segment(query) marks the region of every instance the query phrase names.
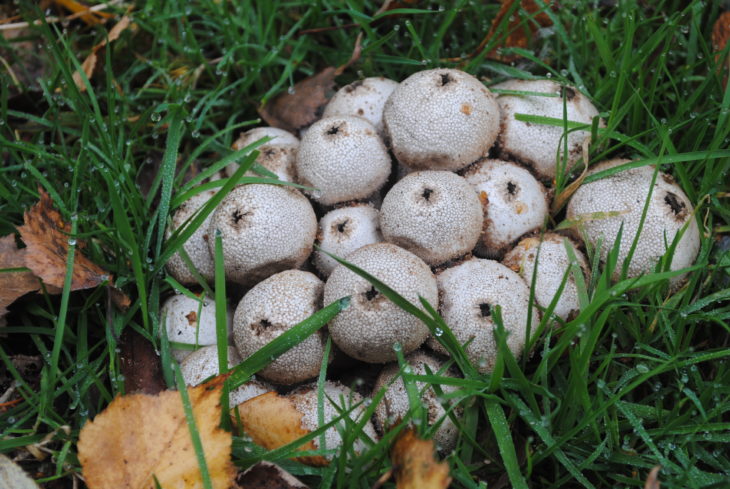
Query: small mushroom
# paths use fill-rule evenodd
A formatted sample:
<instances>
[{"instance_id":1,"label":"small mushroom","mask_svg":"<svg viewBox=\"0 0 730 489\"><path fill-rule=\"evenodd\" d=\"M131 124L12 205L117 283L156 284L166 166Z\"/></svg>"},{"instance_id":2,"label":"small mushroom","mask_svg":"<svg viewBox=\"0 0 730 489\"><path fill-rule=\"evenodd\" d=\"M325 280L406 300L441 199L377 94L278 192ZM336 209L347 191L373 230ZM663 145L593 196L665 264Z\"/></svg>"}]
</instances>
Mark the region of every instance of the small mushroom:
<instances>
[{"instance_id":1,"label":"small mushroom","mask_svg":"<svg viewBox=\"0 0 730 489\"><path fill-rule=\"evenodd\" d=\"M384 363L397 359L394 345L399 344L405 354L415 350L425 341L429 334L427 326L392 302L379 292L366 280L340 264L331 273L325 285L324 294L324 303L330 303L346 296L351 296L352 300L349 307L338 314L329 324L329 331L333 340L342 351L351 357L370 363ZM378 243L365 246L348 255L347 260L376 277L412 303L422 308L418 297L422 297L435 307L438 303L438 293L435 279L428 265L415 255L395 245L388 243Z\"/></svg>"},{"instance_id":2,"label":"small mushroom","mask_svg":"<svg viewBox=\"0 0 730 489\"><path fill-rule=\"evenodd\" d=\"M310 193L312 199L323 205L330 205L353 200L365 199L378 190L386 181L391 171L391 159L376 130L367 120L354 116L338 116L324 118L313 124L302 138L296 160L296 167L298 183L316 189Z\"/></svg>"},{"instance_id":3,"label":"small mushroom","mask_svg":"<svg viewBox=\"0 0 730 489\"><path fill-rule=\"evenodd\" d=\"M199 349L187 356L182 362L180 366L181 372L186 385L191 386L198 385L211 376L219 374L218 351L218 345L211 345ZM229 399L230 406L233 407L252 398L275 389L263 381L252 379L230 392ZM228 349L228 367L232 368L240 363L241 359L235 349L229 346Z\"/></svg>"},{"instance_id":4,"label":"small mushroom","mask_svg":"<svg viewBox=\"0 0 730 489\"><path fill-rule=\"evenodd\" d=\"M465 171L464 177L475 189L485 209L484 215L483 232L474 252L480 256L490 258L499 258L508 250L515 241L525 234L540 229L549 215L549 209L546 189L528 171L513 163L505 161L488 159L477 162Z\"/></svg>"},{"instance_id":5,"label":"small mushroom","mask_svg":"<svg viewBox=\"0 0 730 489\"><path fill-rule=\"evenodd\" d=\"M439 68L415 73L400 83L385 104L383 116L387 139L394 154L399 162L413 169L449 170L456 171L486 155L494 143L499 130L499 108L492 93L477 79L468 73L453 69Z\"/></svg>"},{"instance_id":6,"label":"small mushroom","mask_svg":"<svg viewBox=\"0 0 730 489\"><path fill-rule=\"evenodd\" d=\"M290 182L295 182L295 172L294 165L299 144L299 140L292 134L285 130L272 127L259 127L247 131L241 134L233 144L232 149L237 151L265 137L270 137L274 139L256 148L260 153L256 160L258 164L277 175L280 180ZM226 173L228 177L232 176L238 168L239 164L235 162L226 166ZM258 176L253 171L249 170L245 176Z\"/></svg>"},{"instance_id":7,"label":"small mushroom","mask_svg":"<svg viewBox=\"0 0 730 489\"><path fill-rule=\"evenodd\" d=\"M567 120L580 123L591 124L594 117L598 116L598 111L588 98L576 89L550 80L509 80L492 87L496 89L542 93L547 96L521 94L517 95L508 94L500 95L497 99L501 113L502 127L496 144L501 158L509 160L517 160L531 167L541 180L552 181L556 176L559 158L564 158L564 128L517 120L515 114L533 115L561 119L565 116ZM582 155L582 144L591 132L582 130L567 132L567 161L563 171L567 173Z\"/></svg>"},{"instance_id":8,"label":"small mushroom","mask_svg":"<svg viewBox=\"0 0 730 489\"><path fill-rule=\"evenodd\" d=\"M465 179L453 173L445 171L422 171L409 174L394 185L386 195L381 206L380 223L385 240L400 246L417 255L432 267L468 254L475 247L482 231L483 215L482 206L476 192Z\"/></svg>"},{"instance_id":9,"label":"small mushroom","mask_svg":"<svg viewBox=\"0 0 730 489\"><path fill-rule=\"evenodd\" d=\"M402 377L398 376L400 369L396 362L385 366L378 377L372 392L377 394L383 387L387 389L382 400L376 407L375 416L378 425L382 431L386 431L401 421L407 414L411 407L407 390ZM443 405L446 401L440 399L433 387L421 381L416 381L416 387L420 395L420 400L427 412L429 426L440 423L433 436L441 451L449 451L453 449L456 443L459 432L457 427L447 413ZM438 375L446 377L455 377L452 373L444 370L442 361L424 351L418 350L405 358L410 369L410 373L416 375ZM444 384L439 387L447 395L457 391L458 387Z\"/></svg>"},{"instance_id":10,"label":"small mushroom","mask_svg":"<svg viewBox=\"0 0 730 489\"><path fill-rule=\"evenodd\" d=\"M354 205L338 208L329 212L322 217L319 223L318 239L321 250L331 253L339 257L344 257L365 245L384 241L379 227L379 211L369 204L354 204ZM328 276L337 264L336 260L321 251L314 251L314 264L324 277Z\"/></svg>"},{"instance_id":11,"label":"small mushroom","mask_svg":"<svg viewBox=\"0 0 730 489\"><path fill-rule=\"evenodd\" d=\"M348 115L361 117L367 119L382 136L383 132L383 123L382 118L384 105L391 94L399 84L395 81L382 77L369 77L349 84L338 90L328 103L323 113L323 117L340 116Z\"/></svg>"},{"instance_id":12,"label":"small mushroom","mask_svg":"<svg viewBox=\"0 0 730 489\"><path fill-rule=\"evenodd\" d=\"M669 175L659 172L652 188L651 182L655 171L653 166L643 166L625 170L607 177L581 185L568 203L567 218L575 223L584 235L586 241L593 246L600 246L601 261L605 261L621 229L622 233L616 268L613 272L613 280L618 279L624 262L627 258L640 227L645 204L650 191L651 195L642 228L627 271L628 277L635 277L652 271L658 262L665 254L679 232L684 230L673 254L670 269L677 270L692 266L700 248L700 233L695 219L693 206L683 191ZM630 162L630 160L615 159L600 163L589 171L588 176ZM670 282L674 288L680 285L686 276L673 277Z\"/></svg>"},{"instance_id":13,"label":"small mushroom","mask_svg":"<svg viewBox=\"0 0 730 489\"><path fill-rule=\"evenodd\" d=\"M361 422L367 405L369 401L338 382L326 381L323 386L323 422L326 424L343 415L347 410L351 409L350 413L346 416L347 420L343 420L324 431L324 446L320 437L316 437L312 440L316 449L325 449L329 450L338 449L342 446L342 432L348 430L352 424ZM291 392L287 396L302 415L301 420L301 427L309 432L317 430L320 426L318 409L319 401L318 387L315 382L298 388ZM376 441L378 437L372 424L368 419L360 431L371 440ZM366 449L366 445L362 438L357 438L354 443L353 448L355 453L360 454ZM331 460L333 456L328 454L324 459Z\"/></svg>"},{"instance_id":14,"label":"small mushroom","mask_svg":"<svg viewBox=\"0 0 730 489\"><path fill-rule=\"evenodd\" d=\"M193 298L180 294L168 298L161 308L161 323L166 329L169 342L175 343L199 346L213 345L217 343L215 310L216 306L215 301L207 297ZM183 361L193 350L177 348L173 345L171 349L172 356L179 362ZM232 328L228 324L228 332ZM230 312L227 317L232 318Z\"/></svg>"},{"instance_id":15,"label":"small mushroom","mask_svg":"<svg viewBox=\"0 0 730 489\"><path fill-rule=\"evenodd\" d=\"M247 292L236 308L233 324L233 337L239 353L244 360L264 346L321 308L323 284L313 273L297 270L288 270L276 274L260 282ZM265 379L280 384L293 384L316 377L320 370L324 354L324 332L318 331L297 344L274 360L258 373Z\"/></svg>"},{"instance_id":16,"label":"small mushroom","mask_svg":"<svg viewBox=\"0 0 730 489\"><path fill-rule=\"evenodd\" d=\"M207 217L182 246L195 268L205 280L211 283L214 279L214 262L209 250L207 241L209 240L208 228L213 212ZM166 239L170 238L172 234L197 212L215 194L217 190L206 190L195 195L181 204L172 216L171 223L166 230ZM166 270L179 282L188 286L198 282L178 251L166 262Z\"/></svg>"},{"instance_id":17,"label":"small mushroom","mask_svg":"<svg viewBox=\"0 0 730 489\"><path fill-rule=\"evenodd\" d=\"M437 277L441 302L440 313L461 345L470 342L465 348L466 355L481 373L488 373L493 370L497 356L497 344L494 334L497 324L494 319L496 306L500 308L502 323L507 334L506 345L515 356L520 356L525 343L528 325L529 300L530 294L528 287L519 275L496 261L474 258L440 272ZM441 354L448 354L447 350L432 336L427 345ZM533 306L530 327L534 333L539 321L539 311Z\"/></svg>"},{"instance_id":18,"label":"small mushroom","mask_svg":"<svg viewBox=\"0 0 730 489\"><path fill-rule=\"evenodd\" d=\"M584 279L589 275L589 267L585 257L572 240L554 233L546 233L542 238L534 237L529 237L522 240L505 256L503 263L521 276L527 284L531 285L536 274L534 285L534 294L536 302L544 309L548 307L554 299L564 279L567 280L552 312L565 321L577 315L580 310L579 296L574 273L582 274ZM566 246L570 248L575 259L571 259L567 251Z\"/></svg>"},{"instance_id":19,"label":"small mushroom","mask_svg":"<svg viewBox=\"0 0 730 489\"><path fill-rule=\"evenodd\" d=\"M250 286L277 272L298 267L308 258L312 250L317 228L316 216L311 204L303 195L293 188L277 185L252 184L235 187L223 200L216 210L210 223L208 244L212 255L216 241L212 238L218 230L221 234L226 276L228 280L244 285Z\"/></svg>"}]
</instances>

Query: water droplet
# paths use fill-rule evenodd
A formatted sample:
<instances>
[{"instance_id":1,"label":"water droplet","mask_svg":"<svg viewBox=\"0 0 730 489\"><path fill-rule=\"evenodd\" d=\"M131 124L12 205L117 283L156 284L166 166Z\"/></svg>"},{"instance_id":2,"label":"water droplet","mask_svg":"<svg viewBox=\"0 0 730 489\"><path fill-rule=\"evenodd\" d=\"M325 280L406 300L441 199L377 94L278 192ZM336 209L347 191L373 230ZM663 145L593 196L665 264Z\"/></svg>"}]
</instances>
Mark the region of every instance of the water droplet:
<instances>
[{"instance_id":1,"label":"water droplet","mask_svg":"<svg viewBox=\"0 0 730 489\"><path fill-rule=\"evenodd\" d=\"M403 351L402 350L402 345L399 343L397 342L393 344L393 350L397 352Z\"/></svg>"},{"instance_id":2,"label":"water droplet","mask_svg":"<svg viewBox=\"0 0 730 489\"><path fill-rule=\"evenodd\" d=\"M297 92L296 91L294 87L295 86L289 86L287 90L287 93L291 95L293 95Z\"/></svg>"},{"instance_id":3,"label":"water droplet","mask_svg":"<svg viewBox=\"0 0 730 489\"><path fill-rule=\"evenodd\" d=\"M74 238L69 238L68 240L68 244L71 246L75 246L77 242L78 241Z\"/></svg>"},{"instance_id":4,"label":"water droplet","mask_svg":"<svg viewBox=\"0 0 730 489\"><path fill-rule=\"evenodd\" d=\"M161 119L161 114L158 112L153 112L150 117L153 122L159 122Z\"/></svg>"},{"instance_id":5,"label":"water droplet","mask_svg":"<svg viewBox=\"0 0 730 489\"><path fill-rule=\"evenodd\" d=\"M644 364L640 364L642 363L638 364L637 364L635 368L636 368L637 372L642 373L646 373L650 371L649 367Z\"/></svg>"},{"instance_id":6,"label":"water droplet","mask_svg":"<svg viewBox=\"0 0 730 489\"><path fill-rule=\"evenodd\" d=\"M435 328L434 333L435 336L440 337L443 335L444 331L440 328Z\"/></svg>"}]
</instances>

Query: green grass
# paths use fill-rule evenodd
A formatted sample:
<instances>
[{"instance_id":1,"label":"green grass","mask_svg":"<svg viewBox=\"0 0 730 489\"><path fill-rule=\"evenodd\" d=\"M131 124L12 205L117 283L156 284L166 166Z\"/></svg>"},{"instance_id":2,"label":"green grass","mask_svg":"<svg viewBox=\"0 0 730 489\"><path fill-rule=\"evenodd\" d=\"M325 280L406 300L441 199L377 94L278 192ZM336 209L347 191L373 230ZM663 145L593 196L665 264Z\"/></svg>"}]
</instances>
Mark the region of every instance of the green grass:
<instances>
[{"instance_id":1,"label":"green grass","mask_svg":"<svg viewBox=\"0 0 730 489\"><path fill-rule=\"evenodd\" d=\"M595 128L590 163L617 156L654 164L673 175L697 207L696 217L704 230L700 255L685 287L671 294L667 283L671 273L660 270L636 280L610 281L611 271L590 256L594 272L584 289L585 308L578 317L554 329L545 322L532 334L532 353L518 359L505 352L492 376L478 375L435 312L420 312L434 332L439 328L463 377L417 376L413 380L460 387L451 397L463 410L460 442L447 456L456 487L641 487L651 467L661 465L662 488L728 487L730 463L730 254L720 246L719 236L730 231L730 93L717 69L709 35L720 10L719 2L670 0L651 2L565 1L550 15L555 25L529 50L512 49L525 60L507 65L485 58L487 50L458 64L439 61L472 53L487 32L499 5L492 1L416 2L411 8L374 16L381 2L159 1L139 2L131 14L137 27L99 51L100 69L81 94L71 76L92 46L105 38L105 27L87 27L80 22L35 26L15 41L0 40L1 56L22 76L29 58L41 60L46 69L39 81L22 87L29 99L22 103L6 69L0 69L0 235L12 233L44 187L72 227L74 237L88 244L82 252L114 275L116 284L134 299L126 313L113 307L107 288L49 296L27 296L13 306L0 333L0 369L15 379L22 402L0 410L0 452L17 454L50 434L50 460L22 463L51 488L69 486L72 475L80 471L74 447L80 427L122 392L118 338L130 327L164 351L158 332L160 303L180 285L165 277L164 263L214 208L212 203L167 243L162 239L169 213L195 190L183 175L194 165L210 174L256 149L229 150L237 133L258 123L256 106L324 67L343 65L350 57L358 32L363 32L362 57L336 80L341 85L364 76L382 75L399 80L420 69L456 65L492 84L510 77L548 77L577 86L595 102L606 122L605 128ZM235 462L244 467L262 458L275 460L316 487L370 487L389 467L388 449L393 432L358 456L340 456L329 469L311 468L288 461L293 445L266 454L243 437L234 439ZM12 364L18 354L41 356L44 366L31 384ZM238 383L265 364L267 358L298 339L293 335L232 374ZM296 333L313 332L341 306L334 304ZM20 2L23 20L40 17L32 2ZM30 39L38 49L22 54L18 42ZM346 25L353 26L301 35L301 30ZM220 200L236 182L221 180ZM550 226L561 224L565 213L557 212ZM570 182L557 181L556 195ZM560 119L534 122L564 125ZM72 246L68 263L80 252ZM352 426L349 444L359 435Z\"/></svg>"}]
</instances>

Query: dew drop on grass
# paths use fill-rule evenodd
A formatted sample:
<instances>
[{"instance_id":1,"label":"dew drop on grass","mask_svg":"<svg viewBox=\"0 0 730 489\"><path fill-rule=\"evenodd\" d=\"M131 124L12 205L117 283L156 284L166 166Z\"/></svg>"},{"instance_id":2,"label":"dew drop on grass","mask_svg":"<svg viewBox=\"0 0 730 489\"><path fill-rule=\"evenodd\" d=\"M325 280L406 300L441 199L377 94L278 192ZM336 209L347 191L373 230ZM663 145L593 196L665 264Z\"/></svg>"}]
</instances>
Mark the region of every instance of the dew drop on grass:
<instances>
[{"instance_id":1,"label":"dew drop on grass","mask_svg":"<svg viewBox=\"0 0 730 489\"><path fill-rule=\"evenodd\" d=\"M646 373L650 371L649 367L644 364L640 364L642 363L638 364L637 364L635 368L636 368L637 372L642 373Z\"/></svg>"},{"instance_id":2,"label":"dew drop on grass","mask_svg":"<svg viewBox=\"0 0 730 489\"><path fill-rule=\"evenodd\" d=\"M402 350L402 345L399 343L397 342L393 344L393 350L397 352L403 351Z\"/></svg>"},{"instance_id":3,"label":"dew drop on grass","mask_svg":"<svg viewBox=\"0 0 730 489\"><path fill-rule=\"evenodd\" d=\"M161 114L157 112L153 112L150 117L153 122L159 122L161 119Z\"/></svg>"},{"instance_id":4,"label":"dew drop on grass","mask_svg":"<svg viewBox=\"0 0 730 489\"><path fill-rule=\"evenodd\" d=\"M443 334L444 333L442 329L440 328L435 328L434 333L435 336L437 337L441 337Z\"/></svg>"}]
</instances>

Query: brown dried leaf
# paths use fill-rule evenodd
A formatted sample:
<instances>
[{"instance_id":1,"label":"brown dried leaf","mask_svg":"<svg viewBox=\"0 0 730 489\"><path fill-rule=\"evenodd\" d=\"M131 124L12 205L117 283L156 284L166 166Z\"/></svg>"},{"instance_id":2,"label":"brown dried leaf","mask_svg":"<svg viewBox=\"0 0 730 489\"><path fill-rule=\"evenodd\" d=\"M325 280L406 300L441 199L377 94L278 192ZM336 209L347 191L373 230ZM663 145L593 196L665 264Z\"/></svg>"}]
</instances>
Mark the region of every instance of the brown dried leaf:
<instances>
[{"instance_id":1,"label":"brown dried leaf","mask_svg":"<svg viewBox=\"0 0 730 489\"><path fill-rule=\"evenodd\" d=\"M70 226L64 222L60 213L54 208L52 199L43 189L39 189L40 201L24 214L24 225L17 228L25 245L25 266L29 269L45 283L59 288L63 287L66 271L66 263L69 244L69 238ZM79 252L85 245L80 241L77 245L77 251L75 255L71 289L76 290L91 288L112 279L111 275L84 256Z\"/></svg>"},{"instance_id":2,"label":"brown dried leaf","mask_svg":"<svg viewBox=\"0 0 730 489\"><path fill-rule=\"evenodd\" d=\"M78 455L88 489L151 489L155 488L154 477L158 480L161 487L173 487L182 489L202 487L201 475L179 391L165 391L156 396L137 394L115 398L104 411L92 421L86 423L79 434ZM234 483L235 469L231 461L232 434L218 427L221 416L220 398L225 377L220 376L205 384L187 389L214 489L227 489Z\"/></svg>"},{"instance_id":3,"label":"brown dried leaf","mask_svg":"<svg viewBox=\"0 0 730 489\"><path fill-rule=\"evenodd\" d=\"M529 40L537 33L538 26L545 27L552 25L550 18L544 11L543 1L529 0L521 0L521 6L515 9L513 5L516 0L502 0L501 8L493 20L489 31L471 57L478 55L494 37L498 35L498 30L506 15L513 12L508 21L507 33L500 44L486 55L490 58L505 62L514 61L520 57L516 55L502 55L497 52L501 48L513 47L528 48ZM555 0L543 0L551 8L555 8Z\"/></svg>"},{"instance_id":4,"label":"brown dried leaf","mask_svg":"<svg viewBox=\"0 0 730 489\"><path fill-rule=\"evenodd\" d=\"M82 62L81 67L84 73L89 80L91 79L98 60L98 51L108 43L106 42L112 42L119 38L122 32L129 27L131 23L131 19L125 15L114 26L109 32L108 37L93 47L86 59ZM79 71L73 73L73 79L78 89L82 92L86 90L86 86Z\"/></svg>"},{"instance_id":5,"label":"brown dried leaf","mask_svg":"<svg viewBox=\"0 0 730 489\"><path fill-rule=\"evenodd\" d=\"M658 479L658 475L661 468L658 464L657 466L653 467L649 474L645 483L644 489L660 489L660 483Z\"/></svg>"},{"instance_id":6,"label":"brown dried leaf","mask_svg":"<svg viewBox=\"0 0 730 489\"><path fill-rule=\"evenodd\" d=\"M106 19L113 17L113 14L107 12L95 11L91 11L89 6L75 0L53 0L53 2L77 15L88 25L94 25L105 22Z\"/></svg>"},{"instance_id":7,"label":"brown dried leaf","mask_svg":"<svg viewBox=\"0 0 730 489\"><path fill-rule=\"evenodd\" d=\"M309 431L302 427L302 413L298 411L291 400L272 391L258 396L236 406L245 431L255 443L269 450L284 446L308 434ZM327 460L320 456L309 456L296 459L306 464L318 466L327 465ZM311 440L298 448L302 450L316 450L315 444ZM272 413L277 413L273 417Z\"/></svg>"},{"instance_id":8,"label":"brown dried leaf","mask_svg":"<svg viewBox=\"0 0 730 489\"><path fill-rule=\"evenodd\" d=\"M327 67L318 73L295 84L291 93L285 92L278 95L259 109L258 112L268 125L296 133L299 130L307 127L320 118L325 106L331 97L338 69L334 67Z\"/></svg>"},{"instance_id":9,"label":"brown dried leaf","mask_svg":"<svg viewBox=\"0 0 730 489\"><path fill-rule=\"evenodd\" d=\"M262 461L251 467L238 475L236 482L241 489L309 489L306 485L280 467L270 462Z\"/></svg>"},{"instance_id":10,"label":"brown dried leaf","mask_svg":"<svg viewBox=\"0 0 730 489\"><path fill-rule=\"evenodd\" d=\"M727 86L728 76L727 71L730 70L730 56L725 58L723 63L721 52L725 49L730 38L730 11L726 11L720 15L714 24L712 34L712 41L713 49L717 52L716 59L718 70L724 73L723 79L725 86Z\"/></svg>"},{"instance_id":11,"label":"brown dried leaf","mask_svg":"<svg viewBox=\"0 0 730 489\"><path fill-rule=\"evenodd\" d=\"M30 271L10 271L0 272L0 317L6 314L8 306L18 298L30 292L39 290L42 282ZM26 249L18 249L16 245L14 235L9 235L0 238L0 269L12 269L25 268L25 257Z\"/></svg>"},{"instance_id":12,"label":"brown dried leaf","mask_svg":"<svg viewBox=\"0 0 730 489\"><path fill-rule=\"evenodd\" d=\"M152 395L157 394L165 389L160 358L155 351L154 346L147 339L131 328L126 328L120 339L120 366L121 372L124 377L125 392L129 394L138 392Z\"/></svg>"},{"instance_id":13,"label":"brown dried leaf","mask_svg":"<svg viewBox=\"0 0 730 489\"><path fill-rule=\"evenodd\" d=\"M445 462L437 462L434 457L435 449L433 441L420 439L412 429L407 429L396 441L392 449L391 458L395 475L397 489L444 489L448 487L451 481L449 474L449 465Z\"/></svg>"}]
</instances>

